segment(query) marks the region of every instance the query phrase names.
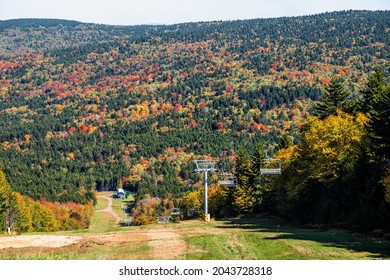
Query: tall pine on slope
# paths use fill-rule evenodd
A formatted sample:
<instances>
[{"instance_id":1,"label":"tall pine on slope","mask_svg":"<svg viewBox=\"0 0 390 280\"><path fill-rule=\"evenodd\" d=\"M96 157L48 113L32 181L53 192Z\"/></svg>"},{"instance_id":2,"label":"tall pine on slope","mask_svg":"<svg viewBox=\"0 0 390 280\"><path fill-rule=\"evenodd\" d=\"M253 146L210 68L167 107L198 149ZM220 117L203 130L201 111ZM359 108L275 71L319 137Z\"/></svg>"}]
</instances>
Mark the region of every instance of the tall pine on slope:
<instances>
[{"instance_id":1,"label":"tall pine on slope","mask_svg":"<svg viewBox=\"0 0 390 280\"><path fill-rule=\"evenodd\" d=\"M234 196L234 204L239 214L240 213L249 213L259 208L262 203L264 194L266 190L263 185L260 184L259 172L262 160L265 158L263 146L263 143L259 142L256 147L256 148L251 156L242 148L238 151L234 174L237 178L238 184L235 189Z\"/></svg>"},{"instance_id":2,"label":"tall pine on slope","mask_svg":"<svg viewBox=\"0 0 390 280\"><path fill-rule=\"evenodd\" d=\"M390 203L390 121L390 85L388 82L389 76L385 77L385 75L381 69L377 68L369 77L366 84L366 88L362 91L363 95L363 99L360 104L361 110L370 115L369 121L366 126L366 130L369 138L370 156L369 167L372 174L376 174L374 181L379 180L379 185L380 193L382 193L381 187L384 187L385 202Z\"/></svg>"},{"instance_id":3,"label":"tall pine on slope","mask_svg":"<svg viewBox=\"0 0 390 280\"><path fill-rule=\"evenodd\" d=\"M349 112L353 109L353 104L350 98L350 92L345 89L344 85L340 82L333 79L329 85L325 87L325 90L318 103L313 107L314 111L314 115L319 117L323 119L331 115L337 115L337 111Z\"/></svg>"},{"instance_id":4,"label":"tall pine on slope","mask_svg":"<svg viewBox=\"0 0 390 280\"><path fill-rule=\"evenodd\" d=\"M378 67L369 76L365 88L362 89L361 92L363 98L359 104L359 108L363 113L378 114L377 108L384 90L386 86L385 80L386 80L384 72Z\"/></svg>"},{"instance_id":5,"label":"tall pine on slope","mask_svg":"<svg viewBox=\"0 0 390 280\"><path fill-rule=\"evenodd\" d=\"M370 114L370 120L367 126L367 130L371 141L371 145L377 155L381 158L389 160L390 158L390 86L387 82L383 71L378 67L369 77L364 90L362 90L363 98L362 102L359 104L362 112Z\"/></svg>"}]
</instances>

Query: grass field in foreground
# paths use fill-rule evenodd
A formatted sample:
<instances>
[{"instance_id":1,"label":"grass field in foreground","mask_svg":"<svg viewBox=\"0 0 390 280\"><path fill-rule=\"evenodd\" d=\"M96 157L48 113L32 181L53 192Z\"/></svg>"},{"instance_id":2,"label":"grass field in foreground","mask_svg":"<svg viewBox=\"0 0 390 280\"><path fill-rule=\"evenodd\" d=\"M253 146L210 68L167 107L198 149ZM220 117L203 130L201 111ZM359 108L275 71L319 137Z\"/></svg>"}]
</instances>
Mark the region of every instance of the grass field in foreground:
<instances>
[{"instance_id":1,"label":"grass field in foreground","mask_svg":"<svg viewBox=\"0 0 390 280\"><path fill-rule=\"evenodd\" d=\"M221 227L231 227L243 229L240 231L229 232L219 235L194 235L184 237L185 241L193 248L192 253L187 254L186 259L199 260L222 259L229 260L241 259L254 260L259 259L282 260L346 260L379 259L390 259L390 242L382 239L370 238L366 236L349 233L344 231L336 230L319 231L315 230L300 229L291 227L281 227L268 219L243 219L239 220L231 220Z\"/></svg>"},{"instance_id":2,"label":"grass field in foreground","mask_svg":"<svg viewBox=\"0 0 390 280\"><path fill-rule=\"evenodd\" d=\"M108 221L105 222L101 216L94 216L101 219L99 227L89 231L62 233L61 234L81 235L82 239L79 243L61 248L30 247L26 248L12 248L0 250L0 259L56 259L73 260L86 259L90 260L99 259L157 259L156 254L160 250L180 251L173 259L184 260L277 260L353 260L376 259L390 259L390 241L347 232L339 230L329 230L323 231L303 229L285 226L281 226L269 219L261 218L232 219L207 223L199 220L183 221L176 223L135 227L110 228L112 224ZM157 248L153 245L160 234L172 236L178 240L178 248L171 247ZM159 246L169 241L169 239L161 239ZM103 212L94 214L108 214ZM105 239L109 235L109 240Z\"/></svg>"}]
</instances>

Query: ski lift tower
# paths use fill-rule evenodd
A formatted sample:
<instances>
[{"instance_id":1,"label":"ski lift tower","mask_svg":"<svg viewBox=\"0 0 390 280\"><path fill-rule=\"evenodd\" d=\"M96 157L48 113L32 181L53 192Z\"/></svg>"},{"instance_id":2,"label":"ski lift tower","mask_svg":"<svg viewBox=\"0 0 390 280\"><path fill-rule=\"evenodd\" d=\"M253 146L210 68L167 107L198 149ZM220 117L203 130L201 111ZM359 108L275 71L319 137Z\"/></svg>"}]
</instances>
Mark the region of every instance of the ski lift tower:
<instances>
[{"instance_id":1,"label":"ski lift tower","mask_svg":"<svg viewBox=\"0 0 390 280\"><path fill-rule=\"evenodd\" d=\"M195 164L196 162L196 167L195 172L204 172L204 217L205 221L209 222L210 220L210 215L208 212L208 195L207 191L208 185L208 172L212 172L212 173L216 172L217 169L215 168L216 160L194 160Z\"/></svg>"}]
</instances>

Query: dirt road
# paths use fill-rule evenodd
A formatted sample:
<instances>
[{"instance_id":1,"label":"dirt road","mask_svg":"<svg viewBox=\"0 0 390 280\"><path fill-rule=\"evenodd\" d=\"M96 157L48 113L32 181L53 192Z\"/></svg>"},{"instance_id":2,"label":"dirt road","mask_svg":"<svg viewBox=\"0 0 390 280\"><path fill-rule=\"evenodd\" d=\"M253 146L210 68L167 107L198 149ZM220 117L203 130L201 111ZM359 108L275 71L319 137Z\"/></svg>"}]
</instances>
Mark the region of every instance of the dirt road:
<instances>
[{"instance_id":1,"label":"dirt road","mask_svg":"<svg viewBox=\"0 0 390 280\"><path fill-rule=\"evenodd\" d=\"M122 221L122 219L112 208L112 198L108 196L97 196L108 200L109 202L108 206L104 209L100 210L95 211L97 212L107 212L114 216L117 222L118 223Z\"/></svg>"}]
</instances>

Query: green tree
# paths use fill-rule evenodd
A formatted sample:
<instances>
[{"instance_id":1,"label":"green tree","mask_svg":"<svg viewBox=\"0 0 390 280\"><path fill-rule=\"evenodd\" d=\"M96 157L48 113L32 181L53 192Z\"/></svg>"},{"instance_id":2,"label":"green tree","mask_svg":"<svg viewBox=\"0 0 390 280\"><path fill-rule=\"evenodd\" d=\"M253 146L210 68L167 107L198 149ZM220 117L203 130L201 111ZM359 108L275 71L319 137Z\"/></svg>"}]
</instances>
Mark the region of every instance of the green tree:
<instances>
[{"instance_id":1,"label":"green tree","mask_svg":"<svg viewBox=\"0 0 390 280\"><path fill-rule=\"evenodd\" d=\"M260 184L261 180L260 181L259 173L260 167L264 158L264 152L263 145L260 141L256 147L251 157L242 147L238 152L236 164L234 173L237 178L237 185L234 193L233 202L237 209L238 213L248 213L252 212L261 205L265 188Z\"/></svg>"},{"instance_id":2,"label":"green tree","mask_svg":"<svg viewBox=\"0 0 390 280\"><path fill-rule=\"evenodd\" d=\"M350 92L345 89L344 85L340 82L333 79L330 84L326 86L323 95L321 95L320 100L313 107L315 116L319 116L322 120L330 115L337 115L338 111L351 112L353 105L352 101L350 99Z\"/></svg>"},{"instance_id":3,"label":"green tree","mask_svg":"<svg viewBox=\"0 0 390 280\"><path fill-rule=\"evenodd\" d=\"M380 104L384 94L384 91L386 91L386 80L385 75L381 68L377 67L374 72L372 72L365 84L365 87L361 91L362 99L359 103L359 110L364 113L376 114L380 113L377 110L382 108L378 108L378 104Z\"/></svg>"},{"instance_id":4,"label":"green tree","mask_svg":"<svg viewBox=\"0 0 390 280\"><path fill-rule=\"evenodd\" d=\"M292 141L289 138L287 134L283 134L278 140L277 146L277 150L285 149L291 146L292 145Z\"/></svg>"},{"instance_id":5,"label":"green tree","mask_svg":"<svg viewBox=\"0 0 390 280\"><path fill-rule=\"evenodd\" d=\"M237 178L237 183L236 190L234 194L234 204L238 210L238 212L251 212L255 198L250 195L248 189L249 191L251 180L251 174L252 174L250 158L247 152L241 147L237 154L237 159L235 167L234 173Z\"/></svg>"},{"instance_id":6,"label":"green tree","mask_svg":"<svg viewBox=\"0 0 390 280\"><path fill-rule=\"evenodd\" d=\"M362 90L363 95L363 99L360 105L362 111L371 115L366 127L371 141L371 146L378 157L389 159L390 157L390 84L386 81L388 80L381 69L377 68L369 77L365 89Z\"/></svg>"},{"instance_id":7,"label":"green tree","mask_svg":"<svg viewBox=\"0 0 390 280\"><path fill-rule=\"evenodd\" d=\"M367 203L365 214L368 217L374 216L370 213L375 213L376 219L372 219L371 224L377 225L377 220L381 220L380 226L389 228L388 221L390 217L390 170L389 166L390 154L390 86L388 79L380 68L377 68L369 77L364 90L362 91L363 95L363 99L361 103L361 109L370 117L366 124L367 138L367 143L363 165L363 171L366 178L366 192L365 196L371 200Z\"/></svg>"}]
</instances>

